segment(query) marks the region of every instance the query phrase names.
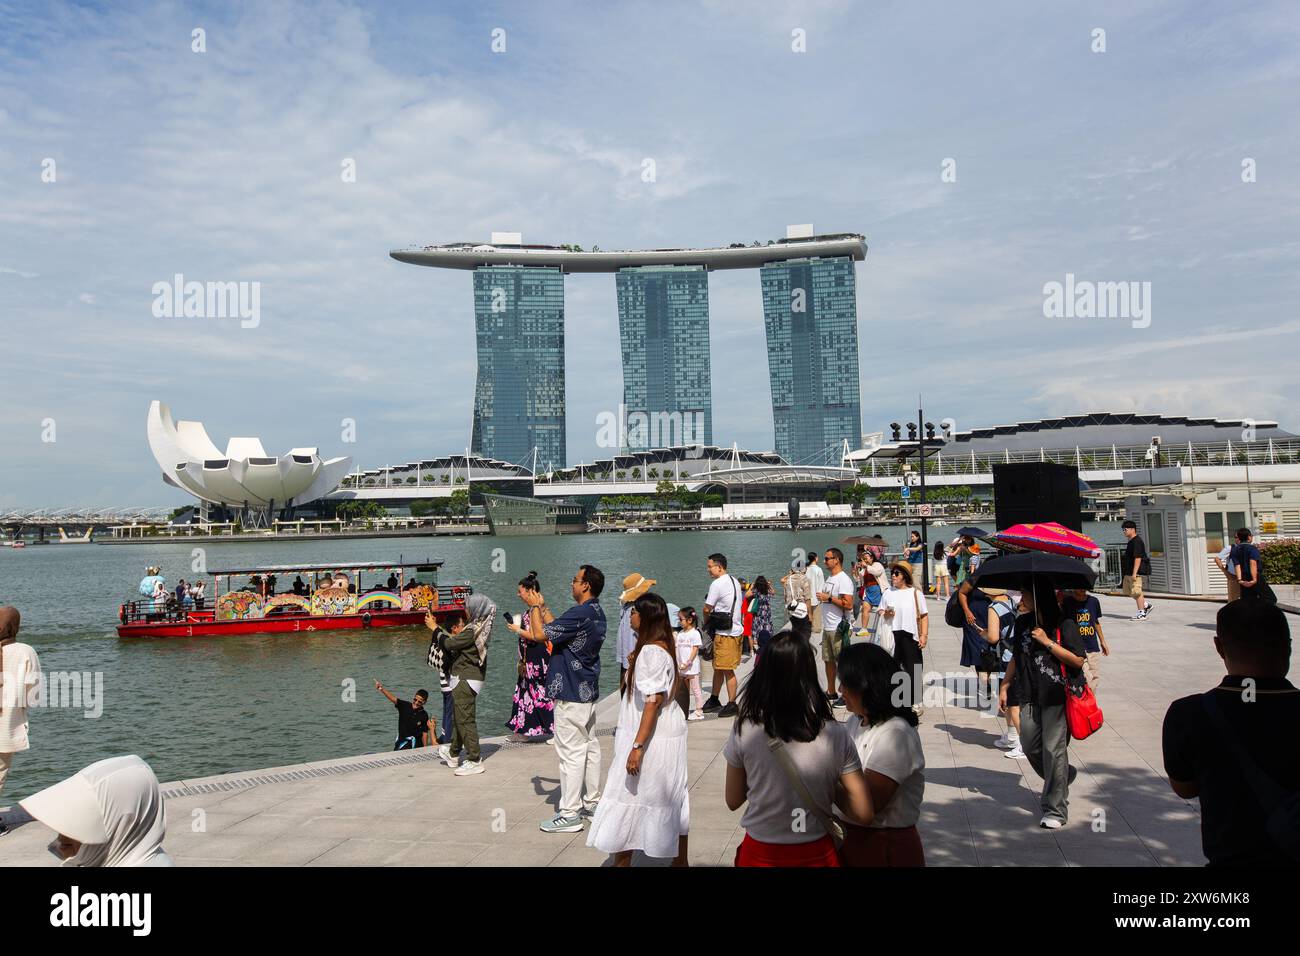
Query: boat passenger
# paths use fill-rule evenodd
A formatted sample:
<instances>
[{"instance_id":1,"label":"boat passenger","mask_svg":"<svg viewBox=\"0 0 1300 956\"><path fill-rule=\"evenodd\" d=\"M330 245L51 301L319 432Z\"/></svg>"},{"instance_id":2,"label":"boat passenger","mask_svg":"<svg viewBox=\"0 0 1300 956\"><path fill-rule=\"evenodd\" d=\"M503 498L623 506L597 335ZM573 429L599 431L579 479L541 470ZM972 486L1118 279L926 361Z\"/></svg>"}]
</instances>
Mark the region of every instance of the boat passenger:
<instances>
[{"instance_id":1,"label":"boat passenger","mask_svg":"<svg viewBox=\"0 0 1300 956\"><path fill-rule=\"evenodd\" d=\"M295 579L292 586L293 594L301 596L305 596L306 592L306 586L300 574Z\"/></svg>"}]
</instances>

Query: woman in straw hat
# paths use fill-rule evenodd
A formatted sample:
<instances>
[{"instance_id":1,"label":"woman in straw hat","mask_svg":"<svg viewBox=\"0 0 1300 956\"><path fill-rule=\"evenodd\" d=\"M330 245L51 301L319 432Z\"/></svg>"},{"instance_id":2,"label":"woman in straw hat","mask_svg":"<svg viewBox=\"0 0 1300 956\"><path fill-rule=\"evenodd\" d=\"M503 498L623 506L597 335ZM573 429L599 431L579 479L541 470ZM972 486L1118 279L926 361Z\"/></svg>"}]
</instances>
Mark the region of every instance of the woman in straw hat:
<instances>
[{"instance_id":1,"label":"woman in straw hat","mask_svg":"<svg viewBox=\"0 0 1300 956\"><path fill-rule=\"evenodd\" d=\"M657 582L634 571L623 578L623 590L620 594L620 602L621 606L616 649L620 672L620 691L624 690L628 665L628 658L637 644L637 633L631 622L633 606L638 598L648 592Z\"/></svg>"}]
</instances>

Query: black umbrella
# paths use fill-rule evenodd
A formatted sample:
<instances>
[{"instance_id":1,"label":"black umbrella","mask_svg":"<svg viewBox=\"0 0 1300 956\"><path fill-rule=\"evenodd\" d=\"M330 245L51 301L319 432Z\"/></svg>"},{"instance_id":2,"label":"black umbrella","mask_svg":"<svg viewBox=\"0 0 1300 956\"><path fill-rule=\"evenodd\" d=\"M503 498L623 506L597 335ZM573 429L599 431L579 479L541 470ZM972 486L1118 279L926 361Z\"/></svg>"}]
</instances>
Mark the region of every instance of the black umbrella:
<instances>
[{"instance_id":1,"label":"black umbrella","mask_svg":"<svg viewBox=\"0 0 1300 956\"><path fill-rule=\"evenodd\" d=\"M996 586L1018 590L1029 590L1035 579L1046 579L1053 588L1065 590L1080 588L1092 590L1097 574L1080 559L1043 552L1029 551L1024 553L1008 554L986 559L970 579L972 587Z\"/></svg>"},{"instance_id":2,"label":"black umbrella","mask_svg":"<svg viewBox=\"0 0 1300 956\"><path fill-rule=\"evenodd\" d=\"M960 528L956 533L959 536L968 536L974 538L984 539L991 533L982 529L971 526Z\"/></svg>"}]
</instances>

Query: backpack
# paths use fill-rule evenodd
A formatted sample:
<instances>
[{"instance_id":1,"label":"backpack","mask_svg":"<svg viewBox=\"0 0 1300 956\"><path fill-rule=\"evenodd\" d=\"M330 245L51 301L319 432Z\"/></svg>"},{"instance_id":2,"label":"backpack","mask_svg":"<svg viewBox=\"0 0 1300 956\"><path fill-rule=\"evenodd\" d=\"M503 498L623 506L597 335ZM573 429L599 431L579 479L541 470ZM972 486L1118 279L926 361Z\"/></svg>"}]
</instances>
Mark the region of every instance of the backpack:
<instances>
[{"instance_id":1,"label":"backpack","mask_svg":"<svg viewBox=\"0 0 1300 956\"><path fill-rule=\"evenodd\" d=\"M1016 617L1015 609L1008 598L1000 598L992 602L991 607L997 610L999 622L999 640L997 646L1001 661L1005 663L1011 661L1013 654L1013 640Z\"/></svg>"}]
</instances>

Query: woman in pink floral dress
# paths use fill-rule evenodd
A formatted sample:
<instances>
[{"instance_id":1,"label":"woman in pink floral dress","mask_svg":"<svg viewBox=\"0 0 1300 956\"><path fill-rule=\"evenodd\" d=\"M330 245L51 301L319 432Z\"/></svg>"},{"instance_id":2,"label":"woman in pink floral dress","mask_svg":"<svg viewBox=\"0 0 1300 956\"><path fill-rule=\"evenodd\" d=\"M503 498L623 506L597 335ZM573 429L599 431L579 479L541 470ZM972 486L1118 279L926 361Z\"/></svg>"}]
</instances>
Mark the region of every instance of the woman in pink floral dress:
<instances>
[{"instance_id":1,"label":"woman in pink floral dress","mask_svg":"<svg viewBox=\"0 0 1300 956\"><path fill-rule=\"evenodd\" d=\"M547 643L524 640L519 622L520 618L516 616L508 624L509 629L520 636L518 654L518 676L512 704L512 714L506 725L517 735L527 737L550 736L553 732L554 702L546 696L546 680L550 659L550 649ZM520 595L526 590L537 590L536 572L531 572L519 585Z\"/></svg>"}]
</instances>

